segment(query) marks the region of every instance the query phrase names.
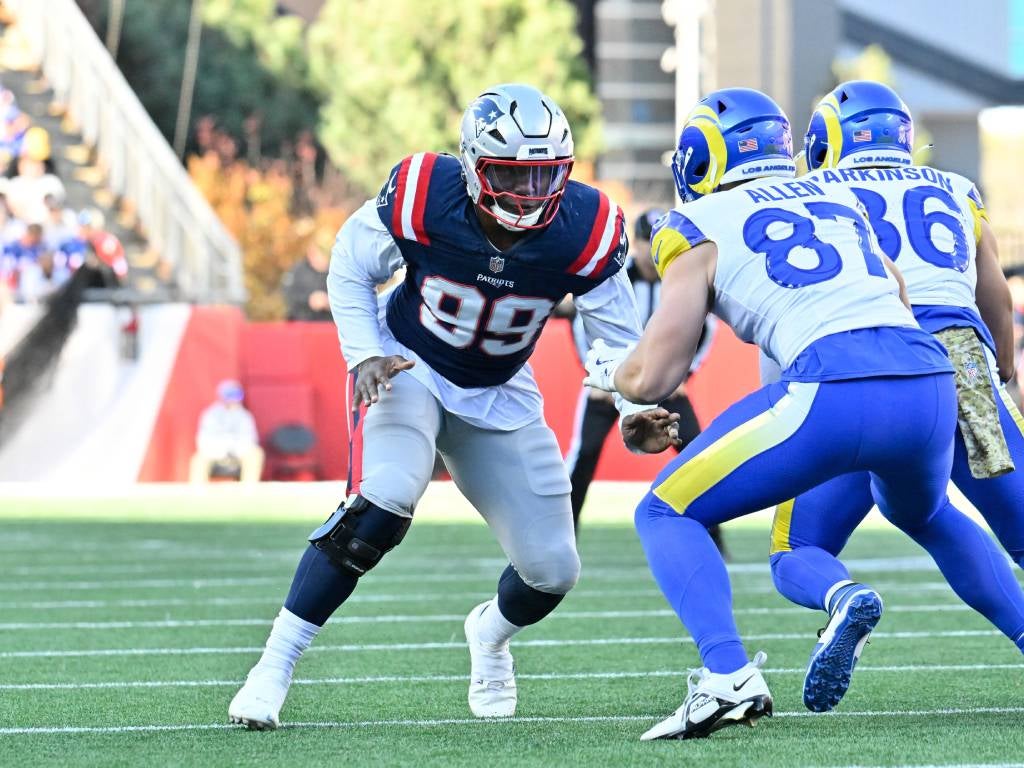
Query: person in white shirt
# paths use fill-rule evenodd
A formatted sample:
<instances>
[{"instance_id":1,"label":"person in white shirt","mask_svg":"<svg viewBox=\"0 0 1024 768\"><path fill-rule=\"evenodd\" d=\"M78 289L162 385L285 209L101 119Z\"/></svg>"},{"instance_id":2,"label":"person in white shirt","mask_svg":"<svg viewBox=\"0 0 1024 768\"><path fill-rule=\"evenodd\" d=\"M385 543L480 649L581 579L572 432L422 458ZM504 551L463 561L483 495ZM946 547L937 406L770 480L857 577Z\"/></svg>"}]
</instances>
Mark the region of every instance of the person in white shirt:
<instances>
[{"instance_id":1,"label":"person in white shirt","mask_svg":"<svg viewBox=\"0 0 1024 768\"><path fill-rule=\"evenodd\" d=\"M253 416L242 404L244 392L238 381L226 380L217 385L218 400L203 411L200 418L196 437L197 449L190 462L190 482L199 483L208 481L215 464L238 462L241 482L255 482L260 479L264 461L264 453L259 444L258 434Z\"/></svg>"}]
</instances>

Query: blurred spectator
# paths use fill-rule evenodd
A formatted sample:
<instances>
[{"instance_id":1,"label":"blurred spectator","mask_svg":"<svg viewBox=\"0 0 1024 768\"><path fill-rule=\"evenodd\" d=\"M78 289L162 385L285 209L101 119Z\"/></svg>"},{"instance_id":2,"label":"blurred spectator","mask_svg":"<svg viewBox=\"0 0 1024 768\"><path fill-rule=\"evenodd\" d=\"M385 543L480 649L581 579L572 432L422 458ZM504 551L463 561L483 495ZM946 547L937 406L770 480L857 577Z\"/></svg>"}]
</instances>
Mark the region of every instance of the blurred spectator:
<instances>
[{"instance_id":1,"label":"blurred spectator","mask_svg":"<svg viewBox=\"0 0 1024 768\"><path fill-rule=\"evenodd\" d=\"M78 237L78 219L71 209L63 207L62 202L49 195L43 200L47 210L47 217L43 224L43 240L47 250L55 252L61 250L65 243Z\"/></svg>"},{"instance_id":2,"label":"blurred spectator","mask_svg":"<svg viewBox=\"0 0 1024 768\"><path fill-rule=\"evenodd\" d=\"M329 235L319 234L306 248L305 257L293 266L284 276L282 286L287 306L287 320L292 321L331 321L332 317L328 295L326 289L326 282L329 268L331 240Z\"/></svg>"},{"instance_id":3,"label":"blurred spectator","mask_svg":"<svg viewBox=\"0 0 1024 768\"><path fill-rule=\"evenodd\" d=\"M4 245L17 239L23 234L25 227L22 222L12 217L6 203L5 194L7 179L0 178L0 246Z\"/></svg>"},{"instance_id":4,"label":"blurred spectator","mask_svg":"<svg viewBox=\"0 0 1024 768\"><path fill-rule=\"evenodd\" d=\"M70 276L70 270L62 263L56 263L53 253L44 250L36 260L26 264L22 267L18 286L18 293L21 301L27 303L38 303L45 300L67 281Z\"/></svg>"},{"instance_id":5,"label":"blurred spectator","mask_svg":"<svg viewBox=\"0 0 1024 768\"><path fill-rule=\"evenodd\" d=\"M208 481L213 473L236 468L241 482L254 482L260 480L264 459L264 453L259 444L257 430L253 416L242 404L244 392L238 381L224 380L217 387L218 400L203 411L200 418L196 439L197 450L190 463L190 482L199 483Z\"/></svg>"},{"instance_id":6,"label":"blurred spectator","mask_svg":"<svg viewBox=\"0 0 1024 768\"><path fill-rule=\"evenodd\" d=\"M0 112L2 116L0 124L0 170L6 174L9 167L22 153L22 146L27 132L31 125L29 117L18 109L14 102L10 91L3 91L0 95Z\"/></svg>"},{"instance_id":7,"label":"blurred spectator","mask_svg":"<svg viewBox=\"0 0 1024 768\"><path fill-rule=\"evenodd\" d=\"M48 218L46 199L49 195L61 203L65 198L65 190L63 184L55 175L46 172L46 162L50 156L49 136L44 129L32 127L26 133L22 148L22 153L17 162L18 175L9 181L6 191L7 204L13 215L29 223L41 223Z\"/></svg>"},{"instance_id":8,"label":"blurred spectator","mask_svg":"<svg viewBox=\"0 0 1024 768\"><path fill-rule=\"evenodd\" d=\"M128 273L128 266L123 246L118 238L113 234L105 230L105 221L103 215L99 210L92 208L82 209L78 217L78 240L87 245L100 261L112 270L119 280L123 280Z\"/></svg>"},{"instance_id":9,"label":"blurred spectator","mask_svg":"<svg viewBox=\"0 0 1024 768\"><path fill-rule=\"evenodd\" d=\"M35 263L45 250L42 240L42 227L37 224L31 224L23 230L21 235L15 240L4 244L0 261L0 275L11 288L16 288L18 283L20 274L28 264Z\"/></svg>"}]
</instances>

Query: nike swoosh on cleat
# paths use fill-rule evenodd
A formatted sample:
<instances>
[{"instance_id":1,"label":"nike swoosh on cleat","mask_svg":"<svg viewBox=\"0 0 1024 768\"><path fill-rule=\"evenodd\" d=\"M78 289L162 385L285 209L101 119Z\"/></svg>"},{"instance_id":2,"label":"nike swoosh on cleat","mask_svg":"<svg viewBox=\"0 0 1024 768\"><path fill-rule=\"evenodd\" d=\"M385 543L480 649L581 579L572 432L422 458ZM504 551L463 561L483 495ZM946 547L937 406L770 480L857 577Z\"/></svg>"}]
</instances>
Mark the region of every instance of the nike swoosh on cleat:
<instances>
[{"instance_id":1,"label":"nike swoosh on cleat","mask_svg":"<svg viewBox=\"0 0 1024 768\"><path fill-rule=\"evenodd\" d=\"M754 676L752 673L748 678L738 685L734 684L733 687L734 692L737 692L749 682Z\"/></svg>"}]
</instances>

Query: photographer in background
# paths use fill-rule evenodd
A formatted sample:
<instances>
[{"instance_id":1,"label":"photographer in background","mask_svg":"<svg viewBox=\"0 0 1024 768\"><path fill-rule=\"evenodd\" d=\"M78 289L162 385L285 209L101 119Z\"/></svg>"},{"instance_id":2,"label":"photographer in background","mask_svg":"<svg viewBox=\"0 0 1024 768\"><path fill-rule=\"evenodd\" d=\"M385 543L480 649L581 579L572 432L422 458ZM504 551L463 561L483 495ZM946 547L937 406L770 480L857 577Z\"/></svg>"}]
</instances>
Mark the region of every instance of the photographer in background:
<instances>
[{"instance_id":1,"label":"photographer in background","mask_svg":"<svg viewBox=\"0 0 1024 768\"><path fill-rule=\"evenodd\" d=\"M264 453L260 445L255 421L251 413L243 406L244 392L238 381L224 380L218 385L217 392L218 400L206 408L201 415L196 438L197 450L190 462L190 482L203 483L209 480L215 469L229 469L231 474L237 471L240 482L255 482L260 480L264 461Z\"/></svg>"},{"instance_id":2,"label":"photographer in background","mask_svg":"<svg viewBox=\"0 0 1024 768\"><path fill-rule=\"evenodd\" d=\"M333 243L333 236L324 232L318 232L312 239L307 247L304 257L287 272L282 281L282 290L284 294L287 310L287 320L292 321L333 321L326 286L330 260L330 250Z\"/></svg>"}]
</instances>

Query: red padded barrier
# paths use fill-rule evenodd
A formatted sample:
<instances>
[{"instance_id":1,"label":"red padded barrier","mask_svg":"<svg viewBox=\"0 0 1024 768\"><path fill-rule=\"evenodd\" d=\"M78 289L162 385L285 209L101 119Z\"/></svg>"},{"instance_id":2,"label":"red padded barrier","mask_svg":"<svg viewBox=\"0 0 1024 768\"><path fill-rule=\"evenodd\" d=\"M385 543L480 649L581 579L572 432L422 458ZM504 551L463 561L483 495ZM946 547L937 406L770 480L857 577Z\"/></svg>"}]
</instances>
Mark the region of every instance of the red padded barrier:
<instances>
[{"instance_id":1,"label":"red padded barrier","mask_svg":"<svg viewBox=\"0 0 1024 768\"><path fill-rule=\"evenodd\" d=\"M244 319L239 308L209 306L193 308L183 335L175 363L167 384L139 476L139 481L185 481L188 477L189 461L195 450L195 436L201 411L215 400L217 383L224 379L239 378L239 346Z\"/></svg>"},{"instance_id":2,"label":"red padded barrier","mask_svg":"<svg viewBox=\"0 0 1024 768\"><path fill-rule=\"evenodd\" d=\"M194 450L194 436L200 410L212 401L217 381L238 376L247 390L247 403L255 413L261 437L276 425L289 421L311 424L317 436L316 456L323 479L344 479L347 467L346 370L332 323L244 323L238 310L229 308L197 307L190 319L139 480L186 480L188 460ZM574 413L584 373L573 350L568 321L552 320L544 331L531 362L544 399L545 417L556 433L564 454L572 438ZM739 341L721 322L709 356L688 387L702 425L758 385L756 349ZM612 430L597 469L596 479L650 481L666 462L669 456L636 456L625 449L617 432Z\"/></svg>"}]
</instances>

